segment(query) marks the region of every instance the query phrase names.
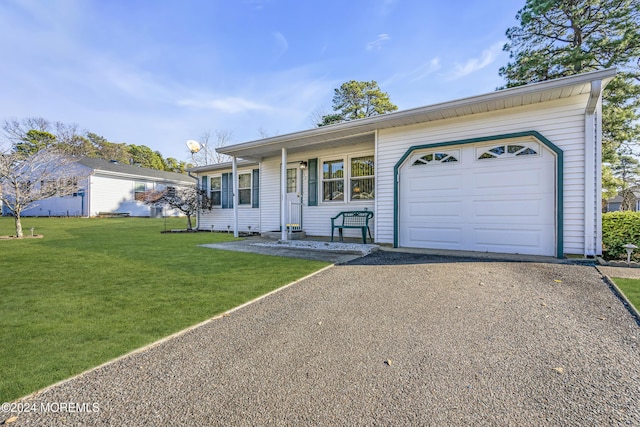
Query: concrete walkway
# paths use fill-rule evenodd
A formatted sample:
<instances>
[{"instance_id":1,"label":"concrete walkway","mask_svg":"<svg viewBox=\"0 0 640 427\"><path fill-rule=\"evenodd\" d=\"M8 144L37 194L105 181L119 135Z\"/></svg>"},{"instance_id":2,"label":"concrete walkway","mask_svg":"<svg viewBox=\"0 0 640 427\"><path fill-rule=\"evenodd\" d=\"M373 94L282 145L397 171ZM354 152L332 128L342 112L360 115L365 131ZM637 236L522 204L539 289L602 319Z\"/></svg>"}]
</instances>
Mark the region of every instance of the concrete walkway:
<instances>
[{"instance_id":1,"label":"concrete walkway","mask_svg":"<svg viewBox=\"0 0 640 427\"><path fill-rule=\"evenodd\" d=\"M598 269L604 274L612 278L623 278L640 279L640 268L616 267L602 266L598 266Z\"/></svg>"},{"instance_id":2,"label":"concrete walkway","mask_svg":"<svg viewBox=\"0 0 640 427\"><path fill-rule=\"evenodd\" d=\"M21 412L13 425L193 425L421 425L446 426L519 425L640 425L640 329L594 267L562 264L477 261L380 251L343 265L334 266L237 311L42 392L20 403L48 404L72 401L94 411ZM11 415L0 413L0 421Z\"/></svg>"}]
</instances>

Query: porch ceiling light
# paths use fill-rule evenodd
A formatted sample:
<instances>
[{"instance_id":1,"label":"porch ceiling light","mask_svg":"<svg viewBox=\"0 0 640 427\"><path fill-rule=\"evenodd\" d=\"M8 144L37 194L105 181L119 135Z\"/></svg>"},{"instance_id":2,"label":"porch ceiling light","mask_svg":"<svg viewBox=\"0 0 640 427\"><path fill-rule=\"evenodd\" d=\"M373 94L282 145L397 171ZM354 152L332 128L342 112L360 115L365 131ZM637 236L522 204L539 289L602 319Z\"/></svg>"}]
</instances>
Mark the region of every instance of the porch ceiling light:
<instances>
[{"instance_id":1,"label":"porch ceiling light","mask_svg":"<svg viewBox=\"0 0 640 427\"><path fill-rule=\"evenodd\" d=\"M305 170L307 167L307 162L305 161L300 161L299 165L300 169Z\"/></svg>"}]
</instances>

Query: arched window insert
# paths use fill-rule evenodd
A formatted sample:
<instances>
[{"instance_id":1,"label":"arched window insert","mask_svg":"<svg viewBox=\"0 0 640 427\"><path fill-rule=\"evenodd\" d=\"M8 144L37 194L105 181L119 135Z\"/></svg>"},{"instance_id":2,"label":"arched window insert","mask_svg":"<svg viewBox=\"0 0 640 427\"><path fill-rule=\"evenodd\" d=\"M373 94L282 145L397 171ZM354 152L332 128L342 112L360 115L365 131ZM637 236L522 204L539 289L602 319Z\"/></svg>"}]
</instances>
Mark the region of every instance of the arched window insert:
<instances>
[{"instance_id":1,"label":"arched window insert","mask_svg":"<svg viewBox=\"0 0 640 427\"><path fill-rule=\"evenodd\" d=\"M515 157L534 155L539 155L539 148L537 144L526 143L528 144L507 144L490 147L482 147L478 148L478 154L477 159L480 160Z\"/></svg>"},{"instance_id":2,"label":"arched window insert","mask_svg":"<svg viewBox=\"0 0 640 427\"><path fill-rule=\"evenodd\" d=\"M455 152L433 152L425 154L420 154L414 157L412 164L412 166L422 166L434 164L440 164L453 163L458 162L459 155L457 151Z\"/></svg>"}]
</instances>

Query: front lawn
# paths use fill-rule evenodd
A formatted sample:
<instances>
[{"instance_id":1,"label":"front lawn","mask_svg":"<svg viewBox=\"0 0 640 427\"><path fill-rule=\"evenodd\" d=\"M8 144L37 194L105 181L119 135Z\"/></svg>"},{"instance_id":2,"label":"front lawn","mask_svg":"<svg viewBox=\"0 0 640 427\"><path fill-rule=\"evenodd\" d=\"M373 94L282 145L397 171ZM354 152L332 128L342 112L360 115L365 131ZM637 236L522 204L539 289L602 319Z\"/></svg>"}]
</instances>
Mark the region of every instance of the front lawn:
<instances>
[{"instance_id":1,"label":"front lawn","mask_svg":"<svg viewBox=\"0 0 640 427\"><path fill-rule=\"evenodd\" d=\"M166 226L162 219L134 218L96 219L69 218L23 218L25 236L35 226L35 233L44 235L43 239L0 240L0 402L10 401L95 366L218 314L328 265L320 262L209 249L196 245L232 240L232 234L210 233L160 233ZM0 221L0 236L14 234L13 218L3 217ZM185 228L186 219L168 219L167 228Z\"/></svg>"},{"instance_id":2,"label":"front lawn","mask_svg":"<svg viewBox=\"0 0 640 427\"><path fill-rule=\"evenodd\" d=\"M640 279L616 278L611 279L617 284L620 289L635 308L640 311Z\"/></svg>"}]
</instances>

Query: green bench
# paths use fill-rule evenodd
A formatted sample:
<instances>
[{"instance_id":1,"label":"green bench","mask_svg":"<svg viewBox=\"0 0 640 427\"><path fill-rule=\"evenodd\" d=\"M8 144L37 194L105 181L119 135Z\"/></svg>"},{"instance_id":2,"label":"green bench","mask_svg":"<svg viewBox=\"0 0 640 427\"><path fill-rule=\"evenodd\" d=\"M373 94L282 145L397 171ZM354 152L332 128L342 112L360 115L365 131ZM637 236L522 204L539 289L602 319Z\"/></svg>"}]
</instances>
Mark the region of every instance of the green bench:
<instances>
[{"instance_id":1,"label":"green bench","mask_svg":"<svg viewBox=\"0 0 640 427\"><path fill-rule=\"evenodd\" d=\"M338 228L339 237L340 241L343 241L343 229L347 228L352 229L361 229L362 235L363 243L367 244L367 231L370 239L373 240L369 226L369 220L375 215L370 211L345 211L337 214L336 216L331 218L331 241L334 242L334 230Z\"/></svg>"}]
</instances>

